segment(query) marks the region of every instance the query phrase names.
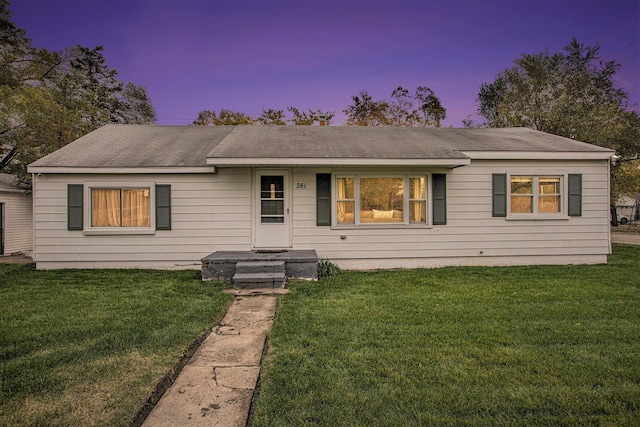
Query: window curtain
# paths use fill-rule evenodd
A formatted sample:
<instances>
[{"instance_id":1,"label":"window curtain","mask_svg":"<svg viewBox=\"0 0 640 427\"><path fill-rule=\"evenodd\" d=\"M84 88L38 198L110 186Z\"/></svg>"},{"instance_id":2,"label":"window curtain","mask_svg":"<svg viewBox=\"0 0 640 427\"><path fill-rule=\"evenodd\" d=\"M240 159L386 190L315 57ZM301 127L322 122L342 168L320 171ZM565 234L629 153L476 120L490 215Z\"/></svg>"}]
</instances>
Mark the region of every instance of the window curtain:
<instances>
[{"instance_id":1,"label":"window curtain","mask_svg":"<svg viewBox=\"0 0 640 427\"><path fill-rule=\"evenodd\" d=\"M121 225L120 204L120 189L92 189L92 226L97 227L116 227Z\"/></svg>"},{"instance_id":2,"label":"window curtain","mask_svg":"<svg viewBox=\"0 0 640 427\"><path fill-rule=\"evenodd\" d=\"M355 219L355 203L353 199L354 197L354 178L337 178L337 219L338 223L353 223Z\"/></svg>"},{"instance_id":3,"label":"window curtain","mask_svg":"<svg viewBox=\"0 0 640 427\"><path fill-rule=\"evenodd\" d=\"M92 189L92 227L150 227L150 189Z\"/></svg>"},{"instance_id":4,"label":"window curtain","mask_svg":"<svg viewBox=\"0 0 640 427\"><path fill-rule=\"evenodd\" d=\"M411 178L410 193L411 204L410 215L410 222L426 222L426 203L425 178Z\"/></svg>"},{"instance_id":5,"label":"window curtain","mask_svg":"<svg viewBox=\"0 0 640 427\"><path fill-rule=\"evenodd\" d=\"M150 219L149 214L150 210L149 195L149 189L128 189L126 190L122 190L122 225L125 227L146 227L150 226Z\"/></svg>"}]
</instances>

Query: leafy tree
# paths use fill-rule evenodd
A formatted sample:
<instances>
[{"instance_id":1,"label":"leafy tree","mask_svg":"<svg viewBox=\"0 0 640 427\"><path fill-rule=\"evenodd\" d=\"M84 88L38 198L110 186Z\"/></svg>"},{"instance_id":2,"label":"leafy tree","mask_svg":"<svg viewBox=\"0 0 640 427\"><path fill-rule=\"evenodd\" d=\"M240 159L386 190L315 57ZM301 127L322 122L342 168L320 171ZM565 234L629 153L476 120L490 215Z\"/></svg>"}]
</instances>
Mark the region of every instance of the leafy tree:
<instances>
[{"instance_id":1,"label":"leafy tree","mask_svg":"<svg viewBox=\"0 0 640 427\"><path fill-rule=\"evenodd\" d=\"M387 126L391 124L390 115L389 111L390 107L386 101L374 101L367 91L363 90L357 95L352 96L353 104L348 106L344 111L347 116L347 125L364 126Z\"/></svg>"},{"instance_id":2,"label":"leafy tree","mask_svg":"<svg viewBox=\"0 0 640 427\"><path fill-rule=\"evenodd\" d=\"M259 124L266 125L286 125L286 120L285 115L283 110L278 110L270 108L268 109L263 109L259 117L258 115L257 121Z\"/></svg>"},{"instance_id":3,"label":"leafy tree","mask_svg":"<svg viewBox=\"0 0 640 427\"><path fill-rule=\"evenodd\" d=\"M288 123L292 125L313 125L323 119L328 126L335 115L335 112L309 109L307 113L295 107L287 107L287 110L292 114L292 118L287 118L283 110L270 109L263 109L260 116L255 119L241 112L234 112L230 110L221 109L219 115L214 111L206 110L199 113L198 118L191 124L196 125L230 125L253 124L257 123L264 125L285 125Z\"/></svg>"},{"instance_id":4,"label":"leafy tree","mask_svg":"<svg viewBox=\"0 0 640 427\"><path fill-rule=\"evenodd\" d=\"M421 123L417 108L414 107L413 97L410 95L408 90L400 86L392 92L391 96L392 100L389 104L388 112L390 125L395 126L419 126Z\"/></svg>"},{"instance_id":5,"label":"leafy tree","mask_svg":"<svg viewBox=\"0 0 640 427\"><path fill-rule=\"evenodd\" d=\"M429 87L418 87L416 91L415 98L420 104L419 108L422 113L425 126L428 126L433 123L436 127L440 127L440 121L446 118L446 110L442 105L440 100Z\"/></svg>"},{"instance_id":6,"label":"leafy tree","mask_svg":"<svg viewBox=\"0 0 640 427\"><path fill-rule=\"evenodd\" d=\"M482 84L478 97L478 113L486 119L485 126L498 127L523 126L611 148L623 159L611 168L611 196L614 201L620 193L632 193L636 191L639 171L625 162L637 158L640 153L640 117L636 112L628 110L628 94L624 89L616 88L613 79L621 66L614 61L604 62L599 60L600 46L585 46L574 39L564 49L564 53L551 54L547 52L531 55L525 55L514 61L515 65L498 74L494 82Z\"/></svg>"},{"instance_id":7,"label":"leafy tree","mask_svg":"<svg viewBox=\"0 0 640 427\"><path fill-rule=\"evenodd\" d=\"M347 116L347 125L370 126L407 126L412 127L435 126L439 127L442 119L446 118L446 110L432 90L426 87L418 87L414 95L410 94L409 90L400 86L392 92L390 101L380 100L375 102L366 91L361 91L358 95L352 96L353 104L348 106L344 111Z\"/></svg>"},{"instance_id":8,"label":"leafy tree","mask_svg":"<svg viewBox=\"0 0 640 427\"><path fill-rule=\"evenodd\" d=\"M149 124L155 122L155 110L148 95L146 87L127 82L124 87L119 97L119 103L120 109L115 112L115 119L118 123L139 124Z\"/></svg>"},{"instance_id":9,"label":"leafy tree","mask_svg":"<svg viewBox=\"0 0 640 427\"><path fill-rule=\"evenodd\" d=\"M637 113L627 110L628 96L627 91L615 87L613 77L621 66L613 61L603 62L599 60L600 46L588 47L574 39L564 49L564 53L551 54L547 51L537 54L527 54L514 61L514 66L498 74L494 82L482 84L477 100L479 114L486 119L485 126L496 127L523 126L615 149L623 157L635 157L640 151L640 119Z\"/></svg>"},{"instance_id":10,"label":"leafy tree","mask_svg":"<svg viewBox=\"0 0 640 427\"><path fill-rule=\"evenodd\" d=\"M25 31L16 27L12 20L7 0L0 0L0 147L5 147L6 155L0 163L0 171L14 174L24 182L30 182L25 167L30 163L106 123L154 123L155 113L144 87L129 83L125 84L117 79L117 71L108 67L102 53L102 46L91 49L78 46L57 53L33 47Z\"/></svg>"},{"instance_id":11,"label":"leafy tree","mask_svg":"<svg viewBox=\"0 0 640 427\"><path fill-rule=\"evenodd\" d=\"M487 127L483 124L480 124L475 121L472 117L473 116L468 114L466 118L462 120L463 128L474 128Z\"/></svg>"},{"instance_id":12,"label":"leafy tree","mask_svg":"<svg viewBox=\"0 0 640 427\"><path fill-rule=\"evenodd\" d=\"M335 117L335 112L329 111L323 111L319 109L315 110L308 109L308 113L298 110L298 108L290 106L286 108L292 115L292 119L289 119L289 123L293 125L313 125L317 122L325 121L324 122L325 125L330 125L331 121Z\"/></svg>"},{"instance_id":13,"label":"leafy tree","mask_svg":"<svg viewBox=\"0 0 640 427\"><path fill-rule=\"evenodd\" d=\"M215 111L207 110L202 111L198 114L198 118L191 124L195 125L206 126L229 125L250 124L254 124L254 119L242 112L236 112L226 109L221 109L218 115Z\"/></svg>"},{"instance_id":14,"label":"leafy tree","mask_svg":"<svg viewBox=\"0 0 640 427\"><path fill-rule=\"evenodd\" d=\"M640 160L630 160L628 161L618 162L612 165L612 200L617 200L618 196L622 194L635 198L638 193L640 193Z\"/></svg>"}]
</instances>

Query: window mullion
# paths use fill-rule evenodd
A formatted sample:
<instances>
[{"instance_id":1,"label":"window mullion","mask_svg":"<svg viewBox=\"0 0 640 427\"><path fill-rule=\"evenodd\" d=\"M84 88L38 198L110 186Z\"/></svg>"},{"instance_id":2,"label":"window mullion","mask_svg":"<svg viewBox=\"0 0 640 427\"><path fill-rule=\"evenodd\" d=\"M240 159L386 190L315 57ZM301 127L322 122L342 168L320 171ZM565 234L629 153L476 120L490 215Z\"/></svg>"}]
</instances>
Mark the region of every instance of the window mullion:
<instances>
[{"instance_id":1,"label":"window mullion","mask_svg":"<svg viewBox=\"0 0 640 427\"><path fill-rule=\"evenodd\" d=\"M411 178L405 175L404 180L404 198L403 203L404 207L403 212L403 223L407 226L410 222L410 200L411 196L410 191L410 182Z\"/></svg>"},{"instance_id":2,"label":"window mullion","mask_svg":"<svg viewBox=\"0 0 640 427\"><path fill-rule=\"evenodd\" d=\"M119 189L120 195L120 227L124 227L124 219L123 212L124 214L123 201L123 189L121 188Z\"/></svg>"},{"instance_id":3,"label":"window mullion","mask_svg":"<svg viewBox=\"0 0 640 427\"><path fill-rule=\"evenodd\" d=\"M534 216L538 216L539 207L538 209L539 201L539 183L538 176L532 176L532 198L533 196L532 205L532 212Z\"/></svg>"},{"instance_id":4,"label":"window mullion","mask_svg":"<svg viewBox=\"0 0 640 427\"><path fill-rule=\"evenodd\" d=\"M354 224L359 225L360 223L360 177L356 175L354 177Z\"/></svg>"}]
</instances>

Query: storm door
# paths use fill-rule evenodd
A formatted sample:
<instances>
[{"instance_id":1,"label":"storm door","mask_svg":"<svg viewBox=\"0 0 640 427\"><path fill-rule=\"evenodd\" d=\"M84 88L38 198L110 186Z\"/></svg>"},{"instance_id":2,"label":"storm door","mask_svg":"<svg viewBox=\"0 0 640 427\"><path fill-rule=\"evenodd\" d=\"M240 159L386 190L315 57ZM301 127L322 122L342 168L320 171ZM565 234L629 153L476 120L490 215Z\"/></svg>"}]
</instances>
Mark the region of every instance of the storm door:
<instances>
[{"instance_id":1,"label":"storm door","mask_svg":"<svg viewBox=\"0 0 640 427\"><path fill-rule=\"evenodd\" d=\"M255 183L256 188L255 195L256 200L255 219L255 248L262 248L277 249L290 247L290 208L289 171L257 171Z\"/></svg>"}]
</instances>

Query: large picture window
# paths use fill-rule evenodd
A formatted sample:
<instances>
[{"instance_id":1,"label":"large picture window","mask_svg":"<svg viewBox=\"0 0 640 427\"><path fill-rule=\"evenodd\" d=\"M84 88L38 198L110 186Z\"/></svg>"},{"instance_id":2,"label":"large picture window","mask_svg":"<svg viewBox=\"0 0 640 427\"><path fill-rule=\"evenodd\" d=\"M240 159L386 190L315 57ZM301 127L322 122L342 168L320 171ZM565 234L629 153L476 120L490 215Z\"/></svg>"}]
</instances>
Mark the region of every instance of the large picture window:
<instances>
[{"instance_id":1,"label":"large picture window","mask_svg":"<svg viewBox=\"0 0 640 427\"><path fill-rule=\"evenodd\" d=\"M511 176L510 181L510 214L556 214L562 212L561 193L561 177L525 176Z\"/></svg>"},{"instance_id":2,"label":"large picture window","mask_svg":"<svg viewBox=\"0 0 640 427\"><path fill-rule=\"evenodd\" d=\"M151 227L150 197L150 188L91 188L91 227Z\"/></svg>"},{"instance_id":3,"label":"large picture window","mask_svg":"<svg viewBox=\"0 0 640 427\"><path fill-rule=\"evenodd\" d=\"M427 223L427 181L425 177L396 176L385 177L350 176L336 178L336 216L338 225L347 224L396 224Z\"/></svg>"}]
</instances>

